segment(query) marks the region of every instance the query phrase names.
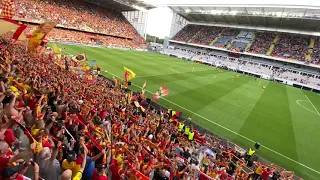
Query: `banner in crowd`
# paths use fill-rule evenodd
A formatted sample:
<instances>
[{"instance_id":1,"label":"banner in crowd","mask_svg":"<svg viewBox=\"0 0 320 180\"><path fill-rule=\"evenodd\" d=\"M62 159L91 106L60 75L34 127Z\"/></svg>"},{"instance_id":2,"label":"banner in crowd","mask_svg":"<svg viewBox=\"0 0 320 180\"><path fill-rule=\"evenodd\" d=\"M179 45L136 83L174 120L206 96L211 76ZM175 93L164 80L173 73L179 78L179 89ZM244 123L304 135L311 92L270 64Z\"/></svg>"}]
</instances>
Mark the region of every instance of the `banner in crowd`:
<instances>
[{"instance_id":1,"label":"banner in crowd","mask_svg":"<svg viewBox=\"0 0 320 180\"><path fill-rule=\"evenodd\" d=\"M158 99L169 94L169 91L163 84L159 89L153 96L155 100L159 100Z\"/></svg>"},{"instance_id":2,"label":"banner in crowd","mask_svg":"<svg viewBox=\"0 0 320 180\"><path fill-rule=\"evenodd\" d=\"M19 23L13 20L8 19L4 18L0 18L0 35L4 34L11 31L12 31L16 32L14 33L12 38L15 40L17 40L23 35L24 35L23 31L25 30L27 26L23 24L19 24Z\"/></svg>"},{"instance_id":3,"label":"banner in crowd","mask_svg":"<svg viewBox=\"0 0 320 180\"><path fill-rule=\"evenodd\" d=\"M82 53L78 54L72 57L71 59L74 61L81 62L79 63L87 61L88 59L86 55L86 53Z\"/></svg>"},{"instance_id":4,"label":"banner in crowd","mask_svg":"<svg viewBox=\"0 0 320 180\"><path fill-rule=\"evenodd\" d=\"M125 81L127 82L133 79L136 75L133 71L125 67L124 68L124 72L125 70L124 75Z\"/></svg>"},{"instance_id":5,"label":"banner in crowd","mask_svg":"<svg viewBox=\"0 0 320 180\"><path fill-rule=\"evenodd\" d=\"M41 44L47 34L57 25L57 21L50 21L43 23L38 26L36 30L34 30L30 36L27 38L29 38L28 47L29 52L32 52L36 50Z\"/></svg>"},{"instance_id":6,"label":"banner in crowd","mask_svg":"<svg viewBox=\"0 0 320 180\"><path fill-rule=\"evenodd\" d=\"M11 19L12 19L15 13L15 11L13 7L14 0L3 0L1 5L2 9L1 7L1 12L0 17ZM1 28L3 27L2 25Z\"/></svg>"},{"instance_id":7,"label":"banner in crowd","mask_svg":"<svg viewBox=\"0 0 320 180\"><path fill-rule=\"evenodd\" d=\"M142 87L142 94L143 96L146 90L146 85L147 85L146 81L145 81Z\"/></svg>"},{"instance_id":8,"label":"banner in crowd","mask_svg":"<svg viewBox=\"0 0 320 180\"><path fill-rule=\"evenodd\" d=\"M90 60L90 65L88 66L92 67L96 62L96 60Z\"/></svg>"}]
</instances>

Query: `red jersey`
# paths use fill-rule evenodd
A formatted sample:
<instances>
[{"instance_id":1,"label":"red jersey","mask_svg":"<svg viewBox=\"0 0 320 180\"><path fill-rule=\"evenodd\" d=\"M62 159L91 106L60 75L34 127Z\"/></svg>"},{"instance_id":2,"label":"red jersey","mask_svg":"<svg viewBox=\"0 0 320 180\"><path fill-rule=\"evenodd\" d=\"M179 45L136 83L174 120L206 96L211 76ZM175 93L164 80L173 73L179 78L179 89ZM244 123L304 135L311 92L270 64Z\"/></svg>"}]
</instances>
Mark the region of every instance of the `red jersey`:
<instances>
[{"instance_id":1,"label":"red jersey","mask_svg":"<svg viewBox=\"0 0 320 180\"><path fill-rule=\"evenodd\" d=\"M268 178L272 173L273 172L268 171L265 169L263 169L263 171L261 175L261 177L263 180L267 180Z\"/></svg>"},{"instance_id":2,"label":"red jersey","mask_svg":"<svg viewBox=\"0 0 320 180\"><path fill-rule=\"evenodd\" d=\"M112 180L118 180L122 179L120 178L120 174L122 174L122 169L118 166L117 161L116 159L112 159L111 165L110 168L112 175Z\"/></svg>"},{"instance_id":3,"label":"red jersey","mask_svg":"<svg viewBox=\"0 0 320 180\"><path fill-rule=\"evenodd\" d=\"M8 157L0 157L0 174L4 173L3 172L3 169L7 167L8 167L8 165L10 158ZM1 175L0 178L0 180L2 180L3 179Z\"/></svg>"},{"instance_id":4,"label":"red jersey","mask_svg":"<svg viewBox=\"0 0 320 180\"><path fill-rule=\"evenodd\" d=\"M92 180L108 180L108 178L106 174L104 174L101 176L100 177L97 173L97 169L94 169L93 175L92 176Z\"/></svg>"}]
</instances>

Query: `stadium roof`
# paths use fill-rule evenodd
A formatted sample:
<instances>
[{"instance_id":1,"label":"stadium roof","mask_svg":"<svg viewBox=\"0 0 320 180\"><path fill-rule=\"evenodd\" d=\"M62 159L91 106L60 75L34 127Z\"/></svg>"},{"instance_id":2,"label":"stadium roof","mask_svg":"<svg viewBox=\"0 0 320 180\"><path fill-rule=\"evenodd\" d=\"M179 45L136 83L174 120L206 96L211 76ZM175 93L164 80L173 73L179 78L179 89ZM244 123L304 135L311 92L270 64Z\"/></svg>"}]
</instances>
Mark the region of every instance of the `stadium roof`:
<instances>
[{"instance_id":1,"label":"stadium roof","mask_svg":"<svg viewBox=\"0 0 320 180\"><path fill-rule=\"evenodd\" d=\"M155 8L155 6L141 0L86 0L91 3L92 3L109 8L110 9L114 9L114 10L123 12L124 11L134 11L138 10L143 11L149 10L153 8Z\"/></svg>"},{"instance_id":2,"label":"stadium roof","mask_svg":"<svg viewBox=\"0 0 320 180\"><path fill-rule=\"evenodd\" d=\"M175 12L182 16L186 19L191 22L202 23L207 23L211 24L213 23L237 25L243 25L261 27L266 27L281 28L303 30L307 31L320 32L320 7L301 6L291 5L292 6L270 5L225 5L219 4L221 5L209 6L182 5L170 5L169 7Z\"/></svg>"}]
</instances>

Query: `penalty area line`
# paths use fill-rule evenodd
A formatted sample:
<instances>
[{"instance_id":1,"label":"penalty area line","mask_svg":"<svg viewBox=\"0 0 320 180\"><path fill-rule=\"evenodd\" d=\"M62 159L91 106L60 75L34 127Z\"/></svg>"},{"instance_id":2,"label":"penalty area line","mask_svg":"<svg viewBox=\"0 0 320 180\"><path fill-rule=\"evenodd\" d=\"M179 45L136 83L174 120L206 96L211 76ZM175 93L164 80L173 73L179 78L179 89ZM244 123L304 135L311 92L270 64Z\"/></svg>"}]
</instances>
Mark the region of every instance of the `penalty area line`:
<instances>
[{"instance_id":1,"label":"penalty area line","mask_svg":"<svg viewBox=\"0 0 320 180\"><path fill-rule=\"evenodd\" d=\"M218 126L221 128L226 130L253 143L257 142L255 141L250 139L236 132L229 129L228 128L221 125L213 121L198 114L177 104L171 101L164 98L161 98L164 100L191 113L201 118ZM299 162L288 157L278 152L267 147L263 145L260 146L278 155L295 163L312 171L318 174L320 174L320 172ZM121 79L124 79L110 72L106 72ZM141 88L141 87L133 83L131 84L137 87ZM154 94L150 91L146 90L148 92L152 94Z\"/></svg>"},{"instance_id":2,"label":"penalty area line","mask_svg":"<svg viewBox=\"0 0 320 180\"><path fill-rule=\"evenodd\" d=\"M319 115L320 115L319 111L317 109L307 95L305 95L308 100L314 108L318 114Z\"/></svg>"}]
</instances>

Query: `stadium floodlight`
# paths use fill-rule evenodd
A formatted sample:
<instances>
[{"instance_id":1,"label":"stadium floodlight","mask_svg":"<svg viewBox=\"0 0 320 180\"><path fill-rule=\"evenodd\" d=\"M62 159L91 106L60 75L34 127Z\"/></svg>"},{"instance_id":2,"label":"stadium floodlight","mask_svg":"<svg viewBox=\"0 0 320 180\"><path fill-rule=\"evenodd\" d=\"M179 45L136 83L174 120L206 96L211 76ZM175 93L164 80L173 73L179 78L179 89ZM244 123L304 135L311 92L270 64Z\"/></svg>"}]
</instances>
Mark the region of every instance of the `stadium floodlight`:
<instances>
[{"instance_id":1,"label":"stadium floodlight","mask_svg":"<svg viewBox=\"0 0 320 180\"><path fill-rule=\"evenodd\" d=\"M188 13L192 10L189 9L185 9L185 12Z\"/></svg>"}]
</instances>

